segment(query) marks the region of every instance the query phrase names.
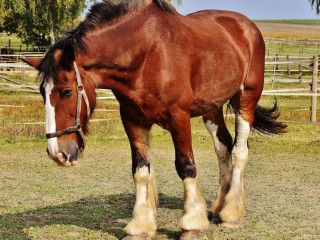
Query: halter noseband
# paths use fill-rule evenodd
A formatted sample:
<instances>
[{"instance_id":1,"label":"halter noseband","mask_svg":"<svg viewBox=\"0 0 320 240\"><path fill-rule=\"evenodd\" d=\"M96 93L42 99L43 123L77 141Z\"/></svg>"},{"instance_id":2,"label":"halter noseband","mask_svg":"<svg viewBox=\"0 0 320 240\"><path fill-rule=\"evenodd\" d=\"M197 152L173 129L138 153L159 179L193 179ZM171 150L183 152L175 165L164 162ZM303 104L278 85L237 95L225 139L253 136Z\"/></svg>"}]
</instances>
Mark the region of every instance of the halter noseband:
<instances>
[{"instance_id":1,"label":"halter noseband","mask_svg":"<svg viewBox=\"0 0 320 240\"><path fill-rule=\"evenodd\" d=\"M74 62L74 67L76 75L77 87L77 101L76 114L75 121L72 125L71 127L52 133L50 133L46 134L46 138L48 139L61 136L62 135L71 133L75 132L79 133L80 136L82 140L82 145L80 149L80 150L84 150L86 143L86 141L85 136L81 127L80 119L81 115L81 108L82 98L83 98L86 105L87 115L86 121L85 125L89 122L90 116L90 107L88 98L82 83L80 75L76 62Z\"/></svg>"}]
</instances>

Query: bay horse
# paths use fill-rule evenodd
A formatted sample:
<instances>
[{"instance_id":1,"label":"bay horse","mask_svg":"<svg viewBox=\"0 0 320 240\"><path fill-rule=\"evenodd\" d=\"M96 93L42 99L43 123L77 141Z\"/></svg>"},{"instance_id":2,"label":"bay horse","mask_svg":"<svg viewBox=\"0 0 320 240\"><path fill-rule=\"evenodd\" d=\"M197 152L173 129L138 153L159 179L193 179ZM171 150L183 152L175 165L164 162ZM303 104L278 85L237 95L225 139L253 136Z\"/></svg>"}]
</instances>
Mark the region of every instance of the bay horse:
<instances>
[{"instance_id":1,"label":"bay horse","mask_svg":"<svg viewBox=\"0 0 320 240\"><path fill-rule=\"evenodd\" d=\"M147 239L156 234L156 220L157 194L153 167L149 155L149 133L152 125L157 124L170 132L175 148L175 164L177 173L183 182L184 190L184 208L180 226L183 231L179 239L206 239L205 231L209 226L209 222L206 204L197 181L197 173L192 146L190 117L202 117L207 129L213 138L215 150L219 161L219 184L216 198L209 212L211 219L218 220L225 225L237 227L242 225L245 213L244 200L243 174L248 158L248 136L252 128L265 133L278 134L284 132L286 126L276 121L279 115L277 105L269 109L257 105L263 89L265 48L263 37L253 22L239 13L215 10L198 12L185 16L179 14L172 5L164 0L131 0L114 4L106 1L93 5L85 20L48 50L44 58L23 60L37 69L42 80L40 90L44 100L48 144L46 149L50 157L59 164L65 166L76 165L79 154L85 147L85 135L88 123L96 103L96 88L111 89L119 103L122 122L130 143L132 155L132 172L136 190L136 199L133 212L133 218L125 228L127 235L124 239ZM233 140L224 122L223 107L228 101L235 113L235 139Z\"/></svg>"}]
</instances>

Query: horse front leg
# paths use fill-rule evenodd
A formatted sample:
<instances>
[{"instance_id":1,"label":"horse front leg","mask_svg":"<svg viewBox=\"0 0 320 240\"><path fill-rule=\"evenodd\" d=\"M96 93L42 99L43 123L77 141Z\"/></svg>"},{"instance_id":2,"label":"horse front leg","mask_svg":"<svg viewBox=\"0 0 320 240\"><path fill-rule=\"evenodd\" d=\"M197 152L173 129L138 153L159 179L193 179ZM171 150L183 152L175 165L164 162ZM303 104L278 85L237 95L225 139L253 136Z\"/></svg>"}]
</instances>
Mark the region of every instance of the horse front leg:
<instances>
[{"instance_id":1,"label":"horse front leg","mask_svg":"<svg viewBox=\"0 0 320 240\"><path fill-rule=\"evenodd\" d=\"M180 226L183 232L179 240L203 239L207 239L204 230L209 229L209 223L207 215L207 210L206 203L203 197L196 179L197 172L193 154L192 146L191 131L190 118L188 113L182 113L184 114L178 114L173 117L174 121L169 129L171 133L175 148L175 154L176 158L175 162L177 173L183 182L184 192L184 208L183 215L180 221Z\"/></svg>"},{"instance_id":2,"label":"horse front leg","mask_svg":"<svg viewBox=\"0 0 320 240\"><path fill-rule=\"evenodd\" d=\"M133 214L133 218L127 225L125 229L128 236L124 238L125 240L136 239L149 239L149 237L155 235L156 231L156 221L157 193L156 183L154 174L150 159L148 155L149 145L149 137L150 127L141 127L134 124L130 121L122 117L123 123L130 142L132 155L132 172L135 185L136 195L136 199Z\"/></svg>"}]
</instances>

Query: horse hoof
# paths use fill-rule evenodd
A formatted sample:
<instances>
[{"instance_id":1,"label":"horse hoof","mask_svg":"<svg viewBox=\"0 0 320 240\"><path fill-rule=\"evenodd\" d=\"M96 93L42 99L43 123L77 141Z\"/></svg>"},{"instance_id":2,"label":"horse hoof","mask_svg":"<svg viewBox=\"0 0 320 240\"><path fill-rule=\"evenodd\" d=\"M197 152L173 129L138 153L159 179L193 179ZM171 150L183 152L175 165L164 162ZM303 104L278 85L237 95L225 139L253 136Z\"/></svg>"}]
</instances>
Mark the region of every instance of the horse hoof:
<instances>
[{"instance_id":1,"label":"horse hoof","mask_svg":"<svg viewBox=\"0 0 320 240\"><path fill-rule=\"evenodd\" d=\"M244 225L242 221L238 221L236 222L229 222L231 223L227 222L223 222L221 225L221 226L231 228L240 228L244 226L242 225Z\"/></svg>"},{"instance_id":2,"label":"horse hoof","mask_svg":"<svg viewBox=\"0 0 320 240\"><path fill-rule=\"evenodd\" d=\"M203 231L197 230L193 230L191 231L185 231L181 234L180 239L181 240L208 240L206 233Z\"/></svg>"},{"instance_id":3,"label":"horse hoof","mask_svg":"<svg viewBox=\"0 0 320 240\"><path fill-rule=\"evenodd\" d=\"M145 234L140 234L142 235L134 235L136 236L129 235L123 238L122 240L151 240L151 237L149 235Z\"/></svg>"}]
</instances>

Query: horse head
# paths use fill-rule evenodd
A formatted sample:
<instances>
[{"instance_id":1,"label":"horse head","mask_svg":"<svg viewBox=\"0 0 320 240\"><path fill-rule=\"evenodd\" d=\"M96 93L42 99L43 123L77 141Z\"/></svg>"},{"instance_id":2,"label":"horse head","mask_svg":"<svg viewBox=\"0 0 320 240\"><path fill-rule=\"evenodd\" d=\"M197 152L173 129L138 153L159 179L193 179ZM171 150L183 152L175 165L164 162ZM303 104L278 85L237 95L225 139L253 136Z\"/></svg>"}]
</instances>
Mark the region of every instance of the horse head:
<instances>
[{"instance_id":1,"label":"horse head","mask_svg":"<svg viewBox=\"0 0 320 240\"><path fill-rule=\"evenodd\" d=\"M85 137L84 135L87 131L87 124L95 106L96 100L95 86L87 75L85 69L76 64L75 54L69 50L59 50L55 49L48 52L44 58L31 58L22 60L39 71L39 76L42 80L40 87L40 91L44 101L46 125L47 149L47 153L54 161L63 166L73 166L77 164L78 157L85 147Z\"/></svg>"}]
</instances>

